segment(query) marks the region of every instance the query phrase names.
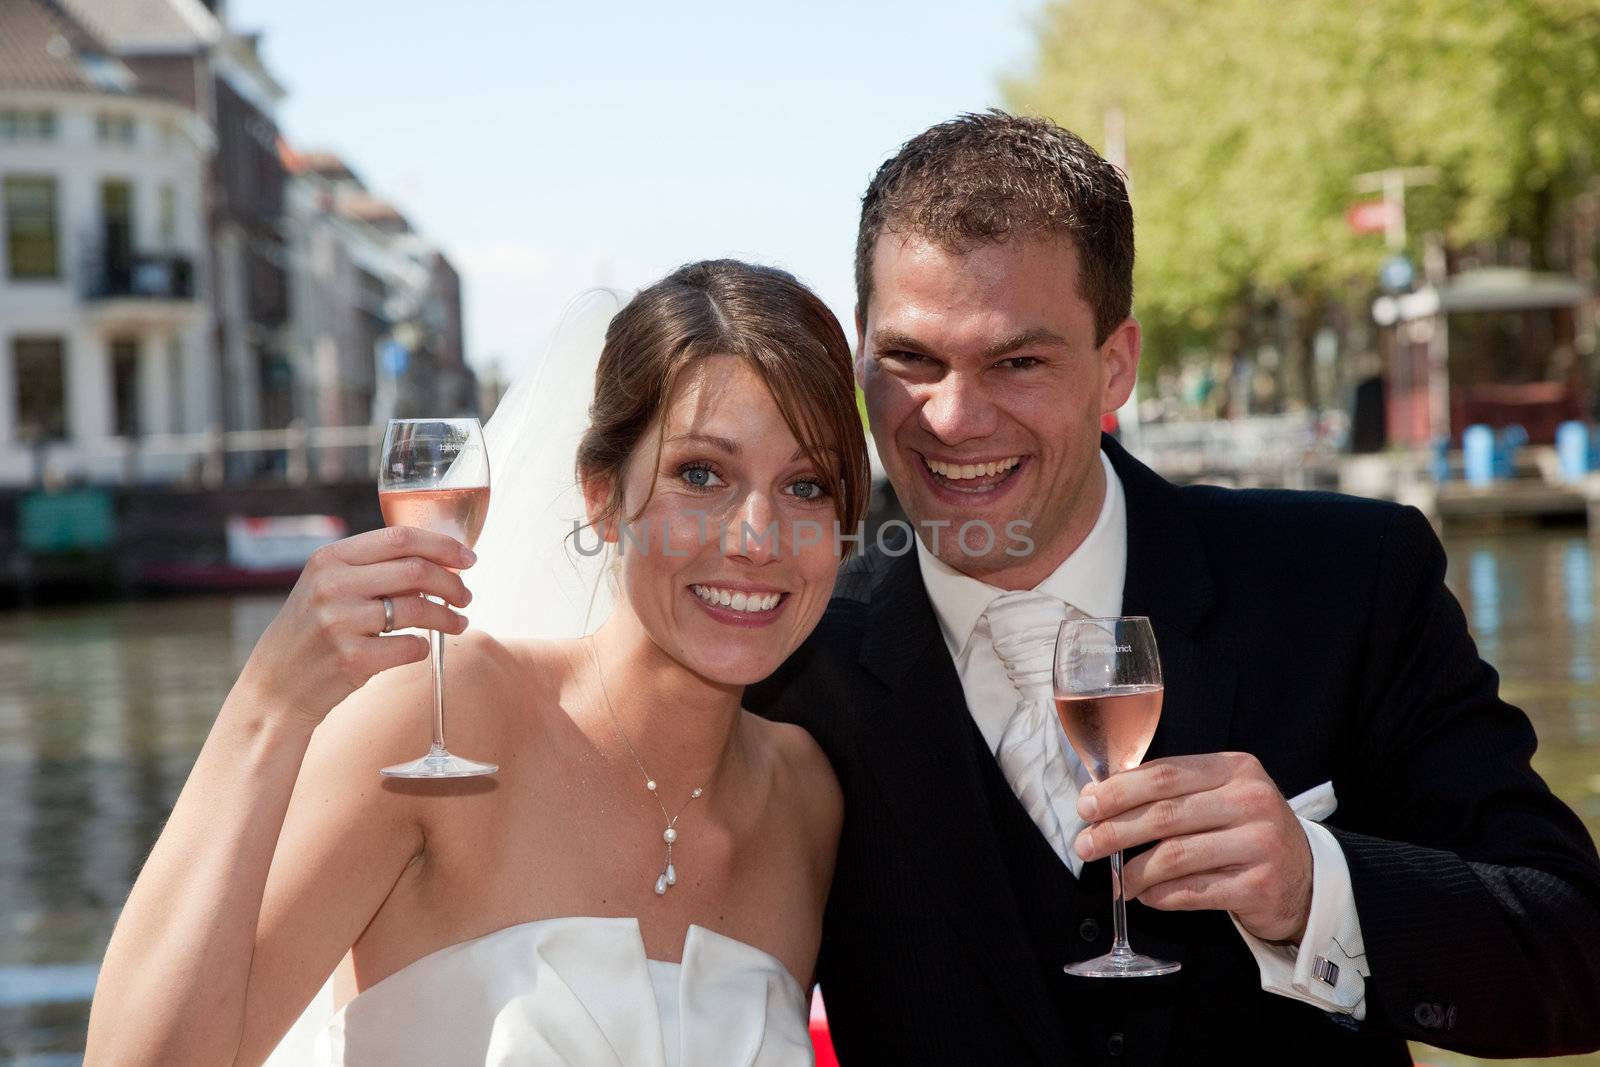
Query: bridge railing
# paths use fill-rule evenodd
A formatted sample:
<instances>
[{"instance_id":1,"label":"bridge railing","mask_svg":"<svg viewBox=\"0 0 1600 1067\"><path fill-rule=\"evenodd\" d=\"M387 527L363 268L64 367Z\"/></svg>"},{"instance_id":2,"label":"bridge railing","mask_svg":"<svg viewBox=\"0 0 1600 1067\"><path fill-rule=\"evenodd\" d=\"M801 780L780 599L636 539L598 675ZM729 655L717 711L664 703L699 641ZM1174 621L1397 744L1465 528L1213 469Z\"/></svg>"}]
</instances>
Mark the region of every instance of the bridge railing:
<instances>
[{"instance_id":1,"label":"bridge railing","mask_svg":"<svg viewBox=\"0 0 1600 1067\"><path fill-rule=\"evenodd\" d=\"M309 427L296 423L281 429L224 431L103 438L85 441L51 442L33 447L22 464L14 454L9 468L0 473L0 483L18 486L66 481L96 485L134 485L190 483L212 488L226 484L255 483L300 485L340 481L375 476L384 427L379 425Z\"/></svg>"},{"instance_id":2,"label":"bridge railing","mask_svg":"<svg viewBox=\"0 0 1600 1067\"><path fill-rule=\"evenodd\" d=\"M1312 470L1321 466L1334 450L1323 421L1314 413L1223 420L1162 422L1140 425L1138 437L1137 456L1165 477L1184 481L1211 480L1237 484L1300 486L1306 484Z\"/></svg>"}]
</instances>

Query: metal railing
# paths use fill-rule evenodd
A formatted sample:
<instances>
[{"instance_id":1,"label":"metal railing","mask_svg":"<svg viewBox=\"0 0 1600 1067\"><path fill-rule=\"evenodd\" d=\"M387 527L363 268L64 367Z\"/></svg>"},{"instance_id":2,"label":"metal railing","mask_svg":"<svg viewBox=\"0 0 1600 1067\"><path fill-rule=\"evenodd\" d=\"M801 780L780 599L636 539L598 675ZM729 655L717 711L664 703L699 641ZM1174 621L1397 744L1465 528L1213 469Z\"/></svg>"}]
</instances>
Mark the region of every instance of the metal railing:
<instances>
[{"instance_id":1,"label":"metal railing","mask_svg":"<svg viewBox=\"0 0 1600 1067\"><path fill-rule=\"evenodd\" d=\"M172 254L139 254L129 257L126 263L114 264L101 262L91 270L86 296L90 299L130 298L188 300L196 298L193 260L187 256Z\"/></svg>"},{"instance_id":2,"label":"metal railing","mask_svg":"<svg viewBox=\"0 0 1600 1067\"><path fill-rule=\"evenodd\" d=\"M1222 480L1238 484L1301 486L1307 482L1307 470L1328 457L1333 450L1318 417L1312 413L1224 420L1182 421L1142 424L1139 431L1138 456L1164 476L1181 480Z\"/></svg>"},{"instance_id":3,"label":"metal railing","mask_svg":"<svg viewBox=\"0 0 1600 1067\"><path fill-rule=\"evenodd\" d=\"M382 425L307 427L297 422L281 429L226 431L105 438L97 441L56 444L41 457L41 468L62 460L93 484L113 483L127 485L190 482L212 489L231 484L265 483L301 486L375 476L384 429Z\"/></svg>"}]
</instances>

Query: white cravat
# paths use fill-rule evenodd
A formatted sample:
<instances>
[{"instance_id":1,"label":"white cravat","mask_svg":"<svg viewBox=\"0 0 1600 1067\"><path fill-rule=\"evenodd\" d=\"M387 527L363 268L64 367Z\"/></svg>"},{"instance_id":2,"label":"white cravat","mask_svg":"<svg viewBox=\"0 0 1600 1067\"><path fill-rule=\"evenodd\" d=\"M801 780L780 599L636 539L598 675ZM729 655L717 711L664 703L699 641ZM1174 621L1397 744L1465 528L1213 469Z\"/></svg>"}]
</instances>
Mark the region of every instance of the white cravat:
<instances>
[{"instance_id":1,"label":"white cravat","mask_svg":"<svg viewBox=\"0 0 1600 1067\"><path fill-rule=\"evenodd\" d=\"M1076 813L1078 760L1068 745L1064 744L1054 711L1051 676L1055 640L1061 621L1080 614L1059 598L1034 591L1007 592L992 600L985 613L993 645L1018 698L998 743L996 755L1000 768L1026 811L1061 860L1078 873L1082 862L1071 846L1083 823Z\"/></svg>"}]
</instances>

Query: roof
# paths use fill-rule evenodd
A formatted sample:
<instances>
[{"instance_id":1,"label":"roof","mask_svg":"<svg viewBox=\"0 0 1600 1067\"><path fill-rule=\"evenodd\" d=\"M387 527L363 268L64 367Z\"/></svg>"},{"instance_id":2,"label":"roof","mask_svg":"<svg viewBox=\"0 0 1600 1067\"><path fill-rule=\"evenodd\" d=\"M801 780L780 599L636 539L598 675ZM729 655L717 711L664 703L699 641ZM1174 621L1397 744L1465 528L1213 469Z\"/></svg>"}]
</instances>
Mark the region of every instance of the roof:
<instances>
[{"instance_id":1,"label":"roof","mask_svg":"<svg viewBox=\"0 0 1600 1067\"><path fill-rule=\"evenodd\" d=\"M388 202L365 193L352 190L339 196L336 203L336 210L341 216L370 225L380 230L392 233L410 232L411 228L409 222L398 209Z\"/></svg>"},{"instance_id":2,"label":"roof","mask_svg":"<svg viewBox=\"0 0 1600 1067\"><path fill-rule=\"evenodd\" d=\"M0 90L127 92L138 89L138 81L126 67L110 55L101 40L52 0L0 0Z\"/></svg>"},{"instance_id":3,"label":"roof","mask_svg":"<svg viewBox=\"0 0 1600 1067\"><path fill-rule=\"evenodd\" d=\"M216 17L198 0L58 0L80 21L119 53L150 52L192 52L215 43L223 34L222 28Z\"/></svg>"},{"instance_id":4,"label":"roof","mask_svg":"<svg viewBox=\"0 0 1600 1067\"><path fill-rule=\"evenodd\" d=\"M1373 305L1374 318L1381 325L1429 317L1441 311L1446 313L1538 310L1578 306L1593 296L1591 288L1579 279L1562 274L1535 272L1520 268L1490 267L1466 271L1448 278L1438 287L1429 286L1397 297L1381 297Z\"/></svg>"},{"instance_id":5,"label":"roof","mask_svg":"<svg viewBox=\"0 0 1600 1067\"><path fill-rule=\"evenodd\" d=\"M334 152L323 150L305 150L299 156L302 171L315 174L331 181L348 181L365 188L360 178L346 162Z\"/></svg>"}]
</instances>

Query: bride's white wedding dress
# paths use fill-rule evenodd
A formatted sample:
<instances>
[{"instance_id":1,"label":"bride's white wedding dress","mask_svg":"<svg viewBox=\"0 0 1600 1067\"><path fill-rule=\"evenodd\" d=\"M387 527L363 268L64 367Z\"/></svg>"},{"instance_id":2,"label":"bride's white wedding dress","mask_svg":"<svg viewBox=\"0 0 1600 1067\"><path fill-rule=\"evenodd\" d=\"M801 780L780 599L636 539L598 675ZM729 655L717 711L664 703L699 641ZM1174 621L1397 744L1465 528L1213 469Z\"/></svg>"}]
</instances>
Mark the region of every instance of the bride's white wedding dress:
<instances>
[{"instance_id":1,"label":"bride's white wedding dress","mask_svg":"<svg viewBox=\"0 0 1600 1067\"><path fill-rule=\"evenodd\" d=\"M763 950L699 926L689 926L681 964L648 960L636 918L568 917L524 923L431 953L365 990L334 1013L330 980L268 1060L268 1067L545 1067L795 1067L814 1063L806 993L780 961Z\"/></svg>"}]
</instances>

